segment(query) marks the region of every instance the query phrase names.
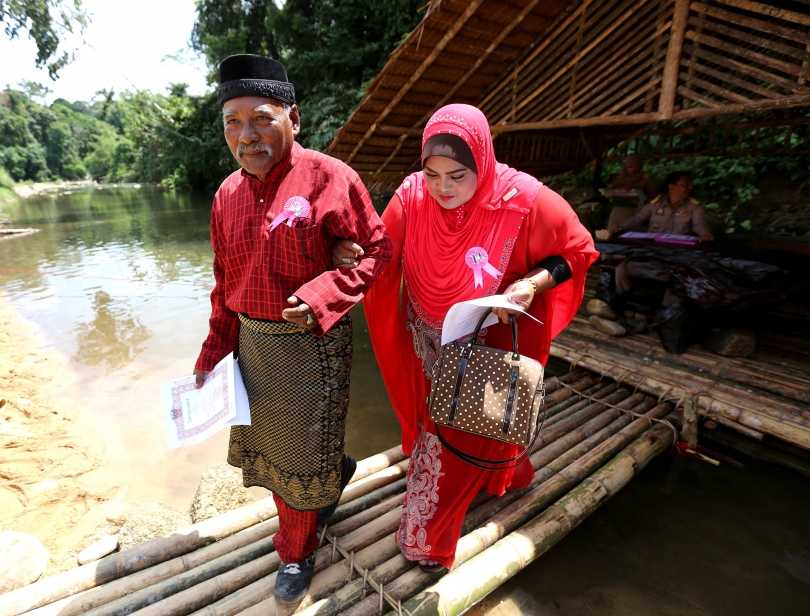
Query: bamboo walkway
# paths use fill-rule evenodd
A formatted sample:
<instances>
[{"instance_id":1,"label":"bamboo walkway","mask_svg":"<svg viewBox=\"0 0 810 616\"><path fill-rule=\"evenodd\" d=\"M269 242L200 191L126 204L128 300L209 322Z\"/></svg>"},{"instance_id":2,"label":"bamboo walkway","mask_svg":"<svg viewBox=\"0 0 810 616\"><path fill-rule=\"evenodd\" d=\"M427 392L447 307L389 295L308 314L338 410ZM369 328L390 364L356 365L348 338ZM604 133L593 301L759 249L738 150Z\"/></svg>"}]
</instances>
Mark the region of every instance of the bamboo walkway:
<instances>
[{"instance_id":1,"label":"bamboo walkway","mask_svg":"<svg viewBox=\"0 0 810 616\"><path fill-rule=\"evenodd\" d=\"M571 363L634 386L653 395L683 403L692 402L698 415L706 416L749 437L761 440L768 434L810 451L810 343L797 338L764 337L756 353L749 359L721 357L696 345L684 354L677 355L666 352L655 335L645 334L616 338L597 331L584 316L578 316L567 330L552 343L552 355Z\"/></svg>"},{"instance_id":2,"label":"bamboo walkway","mask_svg":"<svg viewBox=\"0 0 810 616\"><path fill-rule=\"evenodd\" d=\"M361 461L330 526L324 530L311 589L295 613L309 615L460 614L558 542L674 442L674 405L579 368L564 376L547 381L545 428L530 457L536 472L531 486L496 499L479 495L469 510L453 570L442 577L424 572L401 557L393 535L399 522L408 462L398 447ZM270 497L157 539L0 596L0 616L141 615L267 615L291 613L291 606L277 606L271 594L279 561L271 540L279 522Z\"/></svg>"}]
</instances>

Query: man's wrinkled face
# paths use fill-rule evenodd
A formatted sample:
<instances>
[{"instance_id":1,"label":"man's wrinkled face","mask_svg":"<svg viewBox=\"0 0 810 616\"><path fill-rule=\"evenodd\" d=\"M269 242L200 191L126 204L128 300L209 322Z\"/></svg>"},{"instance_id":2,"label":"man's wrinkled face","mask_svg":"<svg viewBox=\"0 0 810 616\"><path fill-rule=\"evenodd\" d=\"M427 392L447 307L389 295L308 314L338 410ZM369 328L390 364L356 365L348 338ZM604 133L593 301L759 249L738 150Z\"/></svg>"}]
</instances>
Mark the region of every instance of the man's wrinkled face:
<instances>
[{"instance_id":1,"label":"man's wrinkled face","mask_svg":"<svg viewBox=\"0 0 810 616\"><path fill-rule=\"evenodd\" d=\"M233 155L242 168L263 181L274 166L288 155L294 140L300 129L300 118L297 106L289 106L269 98L245 96L227 100L223 105L222 114L225 139Z\"/></svg>"}]
</instances>

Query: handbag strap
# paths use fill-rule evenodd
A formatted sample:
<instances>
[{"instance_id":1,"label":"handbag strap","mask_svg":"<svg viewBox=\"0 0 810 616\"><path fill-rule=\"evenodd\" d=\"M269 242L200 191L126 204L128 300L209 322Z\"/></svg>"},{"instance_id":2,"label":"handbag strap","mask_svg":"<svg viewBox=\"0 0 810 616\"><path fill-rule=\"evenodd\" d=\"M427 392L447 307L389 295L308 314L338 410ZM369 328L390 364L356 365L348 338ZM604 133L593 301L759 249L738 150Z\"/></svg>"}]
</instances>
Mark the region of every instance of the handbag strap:
<instances>
[{"instance_id":1,"label":"handbag strap","mask_svg":"<svg viewBox=\"0 0 810 616\"><path fill-rule=\"evenodd\" d=\"M520 460L527 456L533 447L541 430L541 427L544 422L544 412L538 412L535 427L534 435L531 441L519 455L504 459L492 459L482 458L462 451L448 442L441 433L441 424L434 423L437 435L442 445L457 457L463 461L483 470L492 471L498 471L516 467ZM536 391L532 401L533 403L538 393Z\"/></svg>"}]
</instances>

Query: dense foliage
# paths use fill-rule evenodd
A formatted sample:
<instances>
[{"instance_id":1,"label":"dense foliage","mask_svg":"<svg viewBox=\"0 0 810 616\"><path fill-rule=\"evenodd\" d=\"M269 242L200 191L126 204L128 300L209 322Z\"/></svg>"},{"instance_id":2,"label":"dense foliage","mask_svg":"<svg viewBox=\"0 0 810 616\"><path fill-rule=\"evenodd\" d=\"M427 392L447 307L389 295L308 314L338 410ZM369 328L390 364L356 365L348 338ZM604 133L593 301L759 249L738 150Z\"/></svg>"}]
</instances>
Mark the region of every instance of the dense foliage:
<instances>
[{"instance_id":1,"label":"dense foliage","mask_svg":"<svg viewBox=\"0 0 810 616\"><path fill-rule=\"evenodd\" d=\"M167 93L101 91L91 102L56 101L48 107L36 101L43 89L29 83L20 91L0 92L0 165L16 180L76 179L86 177L109 182L128 181L153 182L172 187L212 189L234 165L222 139L220 113L213 94L199 97L189 96L183 85L172 86ZM280 58L287 66L302 112L301 141L307 146L323 150L359 100L368 81L380 70L390 53L419 20L420 0L288 0L281 9L269 0L199 0L197 7L197 20L192 35L193 46L207 58L213 83L218 62L228 54L245 52L269 54ZM29 7L59 5L55 0L40 0ZM19 4L0 1L0 11Z\"/></svg>"},{"instance_id":2,"label":"dense foliage","mask_svg":"<svg viewBox=\"0 0 810 616\"><path fill-rule=\"evenodd\" d=\"M4 27L5 34L10 38L18 37L22 33L27 33L37 46L36 67L47 67L51 77L55 79L60 69L71 59L71 52L60 49L60 45L66 34L83 30L87 22L87 18L82 8L81 0L0 0L0 22Z\"/></svg>"}]
</instances>

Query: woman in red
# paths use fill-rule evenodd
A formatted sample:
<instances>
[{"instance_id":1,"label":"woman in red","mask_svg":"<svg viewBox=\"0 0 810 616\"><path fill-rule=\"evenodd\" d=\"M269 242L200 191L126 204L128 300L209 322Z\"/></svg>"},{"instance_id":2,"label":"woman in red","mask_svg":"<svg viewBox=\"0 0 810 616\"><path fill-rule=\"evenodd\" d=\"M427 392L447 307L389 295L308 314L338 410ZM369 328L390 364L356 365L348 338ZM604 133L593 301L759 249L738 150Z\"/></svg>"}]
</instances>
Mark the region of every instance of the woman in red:
<instances>
[{"instance_id":1,"label":"woman in red","mask_svg":"<svg viewBox=\"0 0 810 616\"><path fill-rule=\"evenodd\" d=\"M389 396L402 427L403 449L411 455L406 498L397 536L403 556L429 569L452 566L464 516L473 497L483 488L495 496L528 485L533 473L527 457L515 468L490 472L470 465L442 447L426 407L432 367L438 356L441 325L447 311L456 302L502 292L545 324L541 326L527 320L520 326L520 351L546 364L551 340L570 322L582 300L586 271L597 256L592 239L564 199L532 177L497 162L487 119L477 108L466 105L449 105L438 110L427 123L422 140L422 170L405 178L382 216L394 248L391 262L367 294L365 307L371 339ZM451 429L442 429L442 435L452 445L477 457L502 460L519 454L517 446ZM511 349L510 329L500 322L486 331L486 345Z\"/></svg>"}]
</instances>

